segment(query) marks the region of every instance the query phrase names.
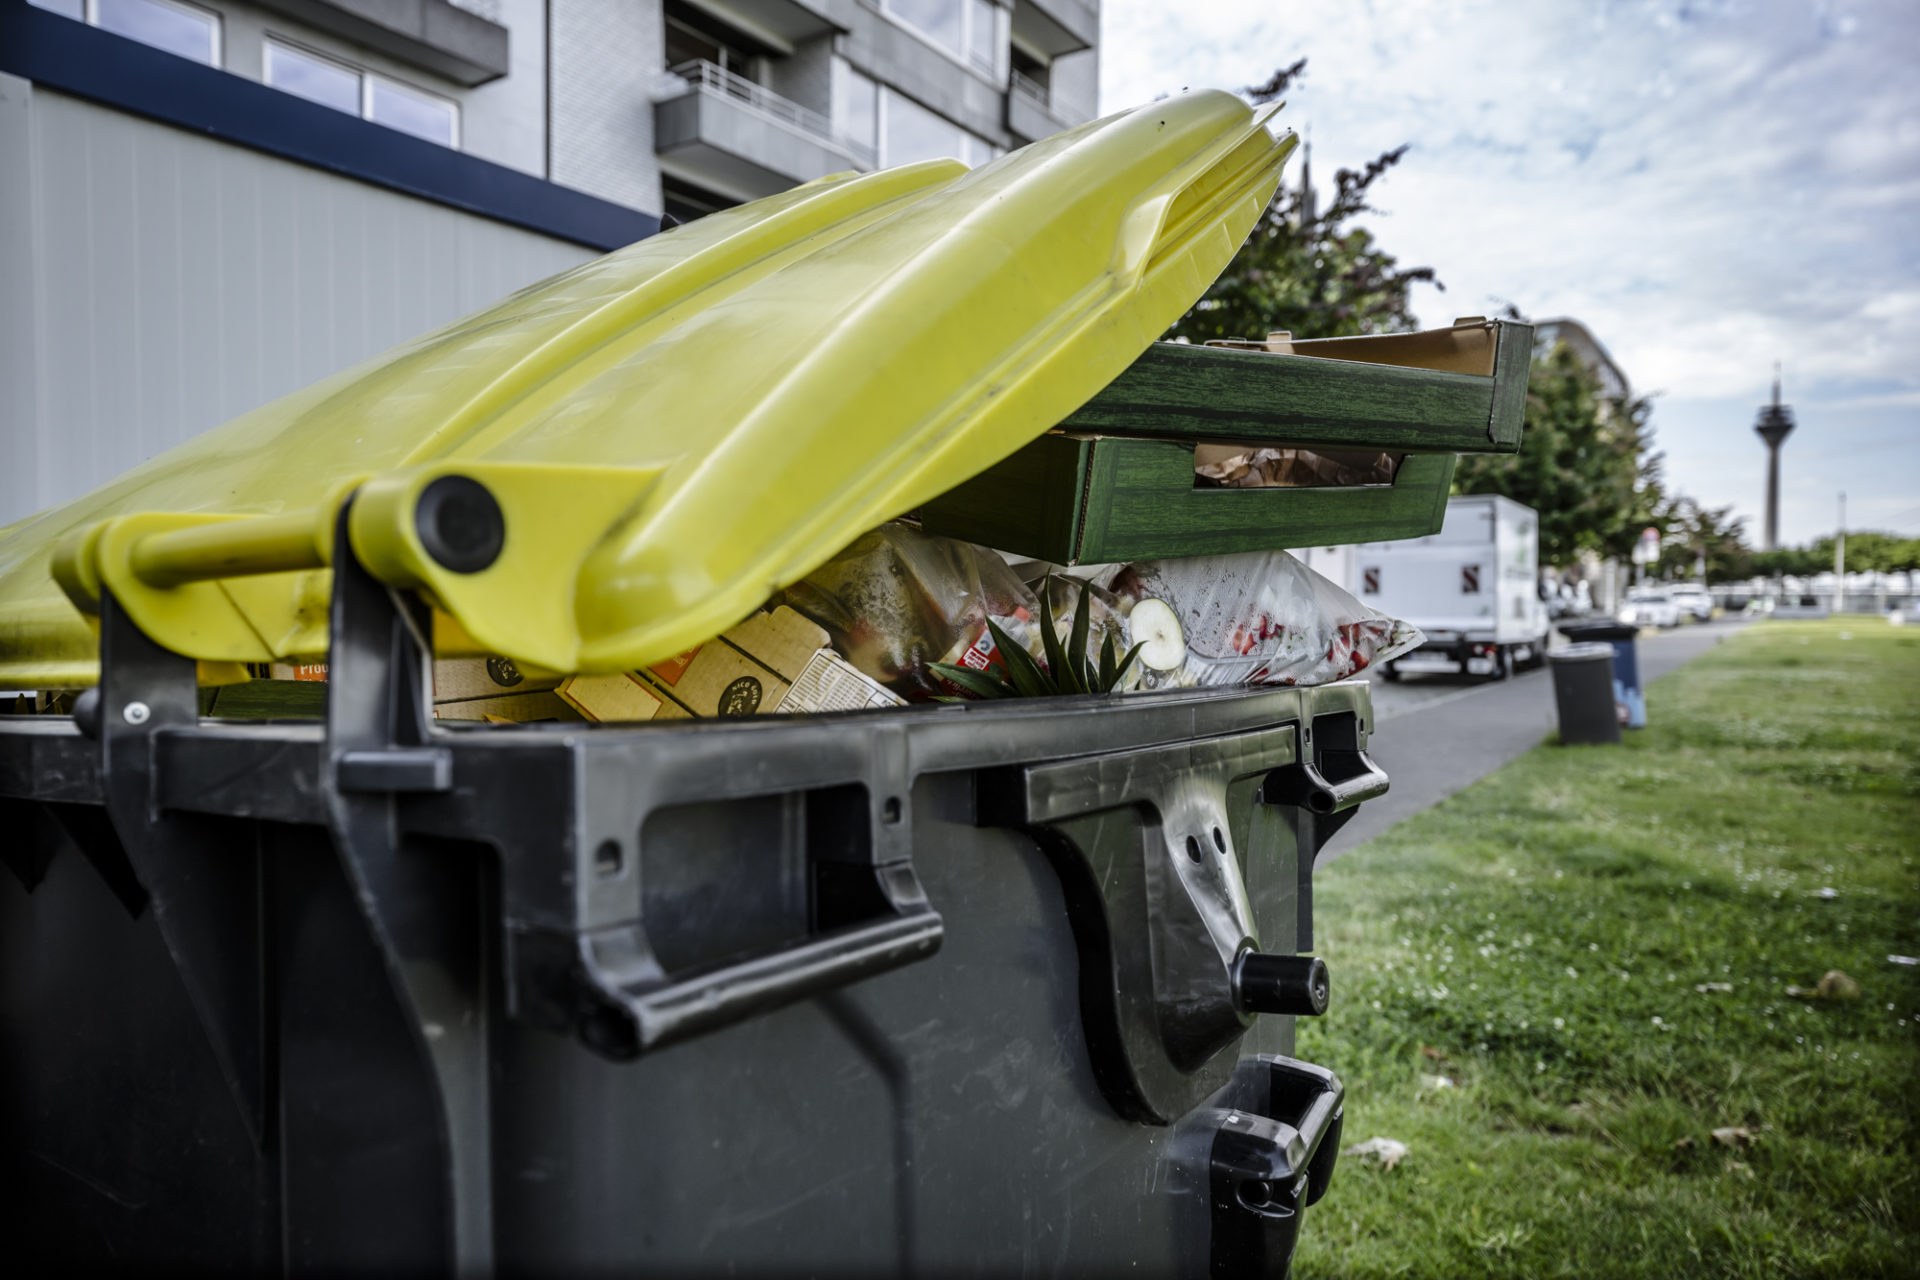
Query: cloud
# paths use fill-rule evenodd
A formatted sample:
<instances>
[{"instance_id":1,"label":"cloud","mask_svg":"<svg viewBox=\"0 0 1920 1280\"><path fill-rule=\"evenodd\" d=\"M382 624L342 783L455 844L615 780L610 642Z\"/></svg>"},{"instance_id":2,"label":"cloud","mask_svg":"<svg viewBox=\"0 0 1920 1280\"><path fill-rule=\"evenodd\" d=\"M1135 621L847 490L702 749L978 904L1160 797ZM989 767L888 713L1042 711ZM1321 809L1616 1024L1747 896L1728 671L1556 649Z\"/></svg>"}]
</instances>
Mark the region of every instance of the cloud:
<instances>
[{"instance_id":1,"label":"cloud","mask_svg":"<svg viewBox=\"0 0 1920 1280\"><path fill-rule=\"evenodd\" d=\"M1407 141L1409 155L1379 189L1383 213L1371 216L1384 245L1408 264L1434 265L1448 290L1415 297L1423 322L1436 323L1513 302L1532 315L1577 315L1603 339L1641 390L1659 390L1676 402L1755 405L1765 396L1774 358L1787 363L1789 392L1806 423L1869 394L1913 428L1871 470L1891 495L1919 465L1920 247L1920 85L1911 52L1920 46L1920 8L1902 0L1840 5L1773 0L1597 0L1583 5L1457 0L1166 3L1162 0L1108 0L1103 9L1103 103L1109 110L1189 86L1245 87L1301 55L1310 64L1282 119L1310 134L1319 178ZM1758 512L1748 467L1675 464L1671 478L1704 500ZM1703 416L1667 414L1655 412L1662 445L1678 458L1713 458ZM1808 538L1827 528L1810 507L1783 535ZM1752 408L1713 432L1745 432Z\"/></svg>"}]
</instances>

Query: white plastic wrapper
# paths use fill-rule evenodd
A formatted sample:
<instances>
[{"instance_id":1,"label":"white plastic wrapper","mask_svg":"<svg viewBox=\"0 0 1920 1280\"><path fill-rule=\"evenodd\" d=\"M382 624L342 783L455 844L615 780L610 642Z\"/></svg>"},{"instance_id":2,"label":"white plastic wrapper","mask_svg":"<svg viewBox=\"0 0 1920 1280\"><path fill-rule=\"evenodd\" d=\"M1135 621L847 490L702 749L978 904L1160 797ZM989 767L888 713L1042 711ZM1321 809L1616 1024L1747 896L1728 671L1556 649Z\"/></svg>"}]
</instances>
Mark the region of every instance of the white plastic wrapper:
<instances>
[{"instance_id":1,"label":"white plastic wrapper","mask_svg":"<svg viewBox=\"0 0 1920 1280\"><path fill-rule=\"evenodd\" d=\"M1080 585L1075 580L1055 575L1044 611L1038 594L1047 583L1047 565L1030 564L1034 579L1025 583L998 553L973 544L928 534L901 524L888 524L870 531L811 574L775 597L827 630L833 648L861 672L909 702L968 695L934 670L934 663L950 663L1006 680L1007 663L986 627L989 619L1044 667L1046 660L1040 617L1049 616L1062 643L1068 642ZM1090 600L1089 658L1097 664L1103 643L1111 636L1119 653L1125 653L1125 624L1120 603L1097 589ZM1138 686L1139 672L1131 669L1118 687L1123 690Z\"/></svg>"},{"instance_id":2,"label":"white plastic wrapper","mask_svg":"<svg viewBox=\"0 0 1920 1280\"><path fill-rule=\"evenodd\" d=\"M1096 586L1106 589L1131 612L1141 600L1158 599L1172 607L1185 634L1186 662L1175 669L1145 672L1145 688L1242 684L1308 686L1339 681L1419 645L1424 638L1417 628L1369 608L1283 551L1136 562L1106 567L1091 576Z\"/></svg>"}]
</instances>

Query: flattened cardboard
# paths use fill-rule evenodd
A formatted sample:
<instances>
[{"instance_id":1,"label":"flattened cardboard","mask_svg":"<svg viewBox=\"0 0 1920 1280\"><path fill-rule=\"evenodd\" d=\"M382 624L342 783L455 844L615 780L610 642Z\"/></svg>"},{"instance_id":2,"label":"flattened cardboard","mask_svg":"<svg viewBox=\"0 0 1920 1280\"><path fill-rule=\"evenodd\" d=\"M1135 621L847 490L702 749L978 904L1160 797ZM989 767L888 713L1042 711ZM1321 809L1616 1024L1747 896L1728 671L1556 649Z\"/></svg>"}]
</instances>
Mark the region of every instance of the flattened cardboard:
<instances>
[{"instance_id":1,"label":"flattened cardboard","mask_svg":"<svg viewBox=\"0 0 1920 1280\"><path fill-rule=\"evenodd\" d=\"M611 675L567 677L557 688L556 694L585 719L596 722L645 722L661 717L666 700L629 672ZM681 718L686 714L674 709Z\"/></svg>"},{"instance_id":2,"label":"flattened cardboard","mask_svg":"<svg viewBox=\"0 0 1920 1280\"><path fill-rule=\"evenodd\" d=\"M1240 350L1249 350L1489 376L1494 373L1498 325L1481 317L1466 317L1445 328L1400 334L1368 335L1322 339L1295 339L1285 330L1269 334L1265 341L1215 340L1205 345Z\"/></svg>"},{"instance_id":3,"label":"flattened cardboard","mask_svg":"<svg viewBox=\"0 0 1920 1280\"><path fill-rule=\"evenodd\" d=\"M591 720L634 721L828 711L903 704L902 700L855 669L831 650L825 630L783 605L770 613L757 613L722 636L645 671L593 677L571 677L560 685L557 694Z\"/></svg>"},{"instance_id":4,"label":"flattened cardboard","mask_svg":"<svg viewBox=\"0 0 1920 1280\"><path fill-rule=\"evenodd\" d=\"M545 690L485 698L466 699L454 702L436 704L433 709L434 719L441 720L482 721L501 723L528 723L548 721L578 722L583 716L553 691Z\"/></svg>"},{"instance_id":5,"label":"flattened cardboard","mask_svg":"<svg viewBox=\"0 0 1920 1280\"><path fill-rule=\"evenodd\" d=\"M474 698L505 696L553 689L561 683L561 675L534 669L522 669L509 658L491 656L439 659L433 662L433 696L435 702L442 703Z\"/></svg>"}]
</instances>

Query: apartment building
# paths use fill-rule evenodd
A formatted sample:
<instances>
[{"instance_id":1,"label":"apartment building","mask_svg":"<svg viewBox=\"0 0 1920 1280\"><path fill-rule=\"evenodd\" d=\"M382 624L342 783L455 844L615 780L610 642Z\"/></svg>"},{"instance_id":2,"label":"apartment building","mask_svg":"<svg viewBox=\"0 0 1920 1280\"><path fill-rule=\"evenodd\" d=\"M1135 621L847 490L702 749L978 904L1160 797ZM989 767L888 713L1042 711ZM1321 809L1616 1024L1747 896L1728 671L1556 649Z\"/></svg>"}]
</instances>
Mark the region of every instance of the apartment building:
<instances>
[{"instance_id":1,"label":"apartment building","mask_svg":"<svg viewBox=\"0 0 1920 1280\"><path fill-rule=\"evenodd\" d=\"M870 169L943 155L974 165L1096 114L1098 0L31 0L39 7L399 131L637 210L686 217L760 197L831 172Z\"/></svg>"},{"instance_id":2,"label":"apartment building","mask_svg":"<svg viewBox=\"0 0 1920 1280\"><path fill-rule=\"evenodd\" d=\"M684 221L826 175L948 155L974 165L1096 114L1098 0L0 0L0 455L0 525L81 493L187 437L339 371L536 280L658 230L663 215Z\"/></svg>"}]
</instances>

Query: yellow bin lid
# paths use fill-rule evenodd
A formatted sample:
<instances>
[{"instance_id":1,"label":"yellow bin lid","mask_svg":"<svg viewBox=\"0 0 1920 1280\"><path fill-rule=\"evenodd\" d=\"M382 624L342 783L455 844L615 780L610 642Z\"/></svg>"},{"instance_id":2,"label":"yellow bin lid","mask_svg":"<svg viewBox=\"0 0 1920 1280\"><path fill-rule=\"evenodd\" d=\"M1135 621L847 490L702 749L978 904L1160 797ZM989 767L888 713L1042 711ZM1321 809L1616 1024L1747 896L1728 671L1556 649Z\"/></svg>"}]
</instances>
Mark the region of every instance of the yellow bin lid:
<instances>
[{"instance_id":1,"label":"yellow bin lid","mask_svg":"<svg viewBox=\"0 0 1920 1280\"><path fill-rule=\"evenodd\" d=\"M1269 201L1294 140L1226 92L1187 94L1071 129L972 171L950 160L829 178L643 240L199 436L80 499L0 530L0 688L75 687L98 678L90 618L106 590L157 643L204 661L253 662L324 653L334 521L346 500L355 556L388 585L419 590L461 625L476 648L556 671L601 672L648 666L718 634L866 530L969 478L1060 421L1130 364L1223 270ZM485 488L504 523L504 536L469 560L420 532L431 507L470 480Z\"/></svg>"}]
</instances>

